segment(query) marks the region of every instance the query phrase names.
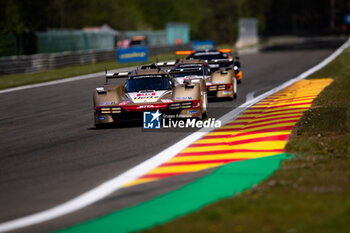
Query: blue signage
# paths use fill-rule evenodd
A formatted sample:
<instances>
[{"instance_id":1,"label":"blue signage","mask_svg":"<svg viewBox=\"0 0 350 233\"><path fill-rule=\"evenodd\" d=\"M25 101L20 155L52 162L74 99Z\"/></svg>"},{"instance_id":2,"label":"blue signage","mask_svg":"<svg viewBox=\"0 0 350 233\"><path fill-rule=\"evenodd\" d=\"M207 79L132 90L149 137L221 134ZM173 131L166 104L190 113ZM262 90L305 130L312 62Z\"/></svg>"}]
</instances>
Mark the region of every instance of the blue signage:
<instances>
[{"instance_id":1,"label":"blue signage","mask_svg":"<svg viewBox=\"0 0 350 233\"><path fill-rule=\"evenodd\" d=\"M117 58L118 62L122 63L133 62L147 62L148 60L148 52L147 47L134 47L132 48L126 48L128 49L121 48L117 49Z\"/></svg>"},{"instance_id":2,"label":"blue signage","mask_svg":"<svg viewBox=\"0 0 350 233\"><path fill-rule=\"evenodd\" d=\"M206 50L215 49L214 41L210 40L206 40L208 41L193 41L192 44L192 49L195 50Z\"/></svg>"},{"instance_id":3,"label":"blue signage","mask_svg":"<svg viewBox=\"0 0 350 233\"><path fill-rule=\"evenodd\" d=\"M344 20L345 24L348 24L349 26L350 22L350 14L348 14L344 16Z\"/></svg>"}]
</instances>

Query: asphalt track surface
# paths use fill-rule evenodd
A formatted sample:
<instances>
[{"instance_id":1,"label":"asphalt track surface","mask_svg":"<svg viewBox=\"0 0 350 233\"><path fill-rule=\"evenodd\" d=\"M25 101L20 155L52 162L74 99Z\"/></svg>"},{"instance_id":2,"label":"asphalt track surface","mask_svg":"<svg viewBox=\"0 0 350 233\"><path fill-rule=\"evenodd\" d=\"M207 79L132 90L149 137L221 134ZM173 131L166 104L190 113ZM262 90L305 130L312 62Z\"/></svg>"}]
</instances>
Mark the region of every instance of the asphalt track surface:
<instances>
[{"instance_id":1,"label":"asphalt track surface","mask_svg":"<svg viewBox=\"0 0 350 233\"><path fill-rule=\"evenodd\" d=\"M101 71L101 77L73 82L0 94L0 133L0 223L48 209L71 199L126 171L180 140L192 132L143 132L140 122L133 122L113 128L97 130L93 126L92 92L94 88L103 84L104 78ZM301 46L291 49L275 49L259 53L240 55L243 68L243 82L238 87L238 98L233 101L209 101L209 117L218 118L246 101L246 94L254 92L256 96L277 86L317 64L333 52L342 42L331 43L318 47ZM179 176L155 182L119 190L109 197L81 210L54 220L21 229L15 232L45 232L59 229L121 209L147 200L180 187L187 183L195 180L211 171L211 170ZM124 83L123 79L115 82Z\"/></svg>"}]
</instances>

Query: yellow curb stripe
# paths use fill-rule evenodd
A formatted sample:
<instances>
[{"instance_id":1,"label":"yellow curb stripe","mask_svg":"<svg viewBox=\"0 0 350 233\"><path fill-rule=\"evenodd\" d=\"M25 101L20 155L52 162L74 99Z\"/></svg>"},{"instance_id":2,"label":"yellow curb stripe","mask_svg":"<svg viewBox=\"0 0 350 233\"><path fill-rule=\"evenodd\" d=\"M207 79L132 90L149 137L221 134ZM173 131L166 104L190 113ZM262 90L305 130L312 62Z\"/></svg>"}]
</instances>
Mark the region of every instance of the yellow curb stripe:
<instances>
[{"instance_id":1,"label":"yellow curb stripe","mask_svg":"<svg viewBox=\"0 0 350 233\"><path fill-rule=\"evenodd\" d=\"M268 138L274 136L283 136L291 134L291 129L302 116L303 113L310 108L312 102L323 89L333 81L332 79L322 79L320 80L302 80L265 99L248 109L235 120L231 121L232 125L224 125L219 129L209 133L203 138L198 140L177 155L139 179L127 185L130 186L150 182L160 179L179 174L194 172L223 165L232 160L251 159L275 155L281 153L288 141L280 137ZM281 128L280 131L269 132L269 130ZM240 141L251 139L250 141Z\"/></svg>"},{"instance_id":2,"label":"yellow curb stripe","mask_svg":"<svg viewBox=\"0 0 350 233\"><path fill-rule=\"evenodd\" d=\"M209 164L204 164L186 165L168 166L164 167L160 167L156 168L147 174L150 174L148 175L156 174L173 173L194 172L210 168L219 166L225 163L211 163Z\"/></svg>"}]
</instances>

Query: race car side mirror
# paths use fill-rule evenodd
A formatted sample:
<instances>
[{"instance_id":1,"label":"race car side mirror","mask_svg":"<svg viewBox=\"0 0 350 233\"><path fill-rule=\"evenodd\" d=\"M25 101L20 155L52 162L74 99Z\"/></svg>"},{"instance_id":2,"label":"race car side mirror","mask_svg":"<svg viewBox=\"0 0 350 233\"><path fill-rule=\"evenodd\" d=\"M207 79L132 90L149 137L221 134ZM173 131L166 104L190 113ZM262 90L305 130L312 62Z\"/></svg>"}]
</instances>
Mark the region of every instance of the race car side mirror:
<instances>
[{"instance_id":1,"label":"race car side mirror","mask_svg":"<svg viewBox=\"0 0 350 233\"><path fill-rule=\"evenodd\" d=\"M190 81L192 80L188 79L186 80L184 80L185 87L186 89L193 88L196 86Z\"/></svg>"},{"instance_id":2,"label":"race car side mirror","mask_svg":"<svg viewBox=\"0 0 350 233\"><path fill-rule=\"evenodd\" d=\"M190 79L186 79L182 82L186 85L190 85L191 84L191 80Z\"/></svg>"}]
</instances>

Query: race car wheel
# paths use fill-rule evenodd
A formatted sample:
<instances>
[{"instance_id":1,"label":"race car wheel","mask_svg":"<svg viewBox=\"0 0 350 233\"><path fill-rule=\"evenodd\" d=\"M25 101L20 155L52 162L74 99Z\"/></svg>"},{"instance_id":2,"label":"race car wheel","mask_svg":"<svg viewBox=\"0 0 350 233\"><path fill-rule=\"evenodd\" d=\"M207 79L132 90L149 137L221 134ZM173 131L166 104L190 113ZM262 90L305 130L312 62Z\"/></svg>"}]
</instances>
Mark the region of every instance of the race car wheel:
<instances>
[{"instance_id":1,"label":"race car wheel","mask_svg":"<svg viewBox=\"0 0 350 233\"><path fill-rule=\"evenodd\" d=\"M208 111L206 110L205 112L204 110L199 118L201 120L202 120L206 119L208 115Z\"/></svg>"},{"instance_id":2,"label":"race car wheel","mask_svg":"<svg viewBox=\"0 0 350 233\"><path fill-rule=\"evenodd\" d=\"M232 90L233 88L233 93L231 97L230 98L231 101L237 98L237 84L239 80L237 80L234 78L232 83L233 87Z\"/></svg>"},{"instance_id":3,"label":"race car wheel","mask_svg":"<svg viewBox=\"0 0 350 233\"><path fill-rule=\"evenodd\" d=\"M103 129L107 128L107 125L103 124L95 124L95 128L98 129Z\"/></svg>"},{"instance_id":4,"label":"race car wheel","mask_svg":"<svg viewBox=\"0 0 350 233\"><path fill-rule=\"evenodd\" d=\"M202 113L201 118L202 120L207 118L208 116L208 110L206 109L207 110Z\"/></svg>"},{"instance_id":5,"label":"race car wheel","mask_svg":"<svg viewBox=\"0 0 350 233\"><path fill-rule=\"evenodd\" d=\"M204 108L202 109L202 113L200 119L202 119L202 120L207 118L208 114L208 102L207 95L205 95L204 98L203 105L204 103Z\"/></svg>"}]
</instances>

